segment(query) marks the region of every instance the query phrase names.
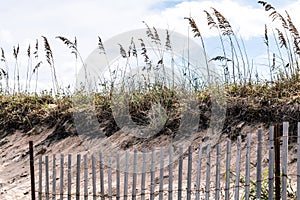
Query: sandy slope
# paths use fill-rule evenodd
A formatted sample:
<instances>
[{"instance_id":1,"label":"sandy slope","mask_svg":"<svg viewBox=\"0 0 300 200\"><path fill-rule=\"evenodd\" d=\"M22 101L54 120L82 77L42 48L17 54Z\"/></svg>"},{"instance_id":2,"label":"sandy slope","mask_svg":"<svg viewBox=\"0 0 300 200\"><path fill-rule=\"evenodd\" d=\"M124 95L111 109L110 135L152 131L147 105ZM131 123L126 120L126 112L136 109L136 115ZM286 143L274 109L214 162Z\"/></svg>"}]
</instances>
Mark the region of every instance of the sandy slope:
<instances>
[{"instance_id":1,"label":"sandy slope","mask_svg":"<svg viewBox=\"0 0 300 200\"><path fill-rule=\"evenodd\" d=\"M38 154L48 155L57 154L65 154L90 153L86 148L81 139L77 136L71 136L61 140L56 141L55 137L50 137L54 129L49 129L42 127L34 129L27 133L23 133L18 131L13 134L6 137L0 141L1 146L0 159L1 157L0 174L0 199L30 199L30 184L29 161L28 143L31 139L34 143L36 170ZM164 146L168 146L169 139L166 135L162 135L150 140L144 140L134 141L130 135L123 135L121 130L109 138L109 141L118 146L124 147L124 144L128 150L136 149L140 150L144 148L151 149L154 145L155 147ZM251 177L255 178L256 152L257 139L256 134L258 126L250 127L246 126L241 130L243 134L248 133L252 133L252 149L251 160L252 166ZM267 149L268 145L268 130L263 129L264 136L263 137L263 166L266 170L268 159L268 153ZM221 177L224 176L225 168L225 160L226 138L222 138L220 141L221 153ZM193 142L194 150L196 150L202 139L203 132L196 135ZM233 142L232 147L232 158L231 165L232 169L235 169L236 142ZM197 155L194 153L193 162L193 185L195 184ZM289 173L295 174L296 162L289 164ZM295 158L295 149L291 148L291 152L288 159L292 162ZM245 143L243 143L242 148L242 167L245 159ZM211 163L215 163L215 150L213 150ZM212 168L211 175L213 176L215 172L215 164L212 164ZM203 180L205 180L205 165L203 167ZM292 184L295 185L295 176L291 176L293 179ZM165 187L163 188L167 189L167 178L166 176ZM211 178L211 184L214 185L214 178ZM186 160L184 164L185 169L187 167ZM174 172L174 177L176 177L176 172ZM243 168L241 174L244 174ZM184 177L188 174L184 173ZM114 171L112 176L115 176ZM174 183L175 190L176 183Z\"/></svg>"}]
</instances>

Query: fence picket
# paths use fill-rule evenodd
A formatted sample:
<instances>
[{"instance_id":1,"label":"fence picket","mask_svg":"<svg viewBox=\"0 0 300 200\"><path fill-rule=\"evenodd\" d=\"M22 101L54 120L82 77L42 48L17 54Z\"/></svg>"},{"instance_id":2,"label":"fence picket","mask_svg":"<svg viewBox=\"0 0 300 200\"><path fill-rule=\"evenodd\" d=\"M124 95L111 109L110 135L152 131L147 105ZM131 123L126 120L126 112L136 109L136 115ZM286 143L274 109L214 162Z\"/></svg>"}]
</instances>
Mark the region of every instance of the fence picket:
<instances>
[{"instance_id":1,"label":"fence picket","mask_svg":"<svg viewBox=\"0 0 300 200\"><path fill-rule=\"evenodd\" d=\"M210 196L210 174L211 168L210 164L211 158L211 146L212 145L208 144L207 149L207 153L206 168L206 180L205 195L205 199L208 200L209 200Z\"/></svg>"},{"instance_id":2,"label":"fence picket","mask_svg":"<svg viewBox=\"0 0 300 200\"><path fill-rule=\"evenodd\" d=\"M283 122L283 142L282 153L283 151L282 158L282 200L286 200L287 198L287 174L288 150L288 135L289 123L287 122Z\"/></svg>"},{"instance_id":3,"label":"fence picket","mask_svg":"<svg viewBox=\"0 0 300 200\"><path fill-rule=\"evenodd\" d=\"M298 122L297 137L297 200L299 200L300 198L300 122Z\"/></svg>"},{"instance_id":4,"label":"fence picket","mask_svg":"<svg viewBox=\"0 0 300 200\"><path fill-rule=\"evenodd\" d=\"M216 183L215 196L215 200L219 200L220 198L220 146L218 143L216 146L216 157L217 155L216 164Z\"/></svg>"},{"instance_id":5,"label":"fence picket","mask_svg":"<svg viewBox=\"0 0 300 200\"><path fill-rule=\"evenodd\" d=\"M226 155L226 175L225 192L225 200L229 200L230 198L229 194L230 184L230 168L231 152L231 140L227 140Z\"/></svg>"},{"instance_id":6,"label":"fence picket","mask_svg":"<svg viewBox=\"0 0 300 200\"><path fill-rule=\"evenodd\" d=\"M269 195L268 199L271 200L273 199L274 189L274 126L272 126L270 127L269 140L269 158L268 181Z\"/></svg>"},{"instance_id":7,"label":"fence picket","mask_svg":"<svg viewBox=\"0 0 300 200\"><path fill-rule=\"evenodd\" d=\"M159 200L163 200L163 186L164 184L163 185L164 180L163 182L164 172L164 148L161 148L160 151L160 169L159 184Z\"/></svg>"},{"instance_id":8,"label":"fence picket","mask_svg":"<svg viewBox=\"0 0 300 200\"><path fill-rule=\"evenodd\" d=\"M104 200L105 199L104 194L104 174L103 169L104 171L103 166L103 159L102 152L99 153L99 157L100 173L100 194L101 200Z\"/></svg>"},{"instance_id":9,"label":"fence picket","mask_svg":"<svg viewBox=\"0 0 300 200\"><path fill-rule=\"evenodd\" d=\"M136 198L136 188L137 182L136 184L137 180L137 159L138 153L137 155L137 151L135 148L134 152L133 167L133 175L132 190L132 200L135 200Z\"/></svg>"},{"instance_id":10,"label":"fence picket","mask_svg":"<svg viewBox=\"0 0 300 200\"><path fill-rule=\"evenodd\" d=\"M52 163L53 163L52 172L52 200L55 200L56 198L56 156L57 155L53 154L53 158Z\"/></svg>"},{"instance_id":11,"label":"fence picket","mask_svg":"<svg viewBox=\"0 0 300 200\"><path fill-rule=\"evenodd\" d=\"M68 200L71 200L71 170L72 156L71 154L68 154L68 184L67 182L68 186L67 186L68 188Z\"/></svg>"},{"instance_id":12,"label":"fence picket","mask_svg":"<svg viewBox=\"0 0 300 200\"><path fill-rule=\"evenodd\" d=\"M40 153L39 158L39 184L38 199L41 200L42 200L42 178L43 180L42 175L42 156Z\"/></svg>"},{"instance_id":13,"label":"fence picket","mask_svg":"<svg viewBox=\"0 0 300 200\"><path fill-rule=\"evenodd\" d=\"M193 154L192 150L192 146L189 146L188 151L188 168L187 183L187 200L191 200L191 191L192 175L192 152Z\"/></svg>"},{"instance_id":14,"label":"fence picket","mask_svg":"<svg viewBox=\"0 0 300 200\"><path fill-rule=\"evenodd\" d=\"M129 155L128 151L126 151L125 158L125 164L124 179L124 198L122 199L126 200L128 195L128 174L129 170L128 169Z\"/></svg>"},{"instance_id":15,"label":"fence picket","mask_svg":"<svg viewBox=\"0 0 300 200\"><path fill-rule=\"evenodd\" d=\"M142 167L142 171L141 186L141 200L145 200L145 190L146 190L145 186L146 180L146 152L147 154L146 149L143 149L143 156Z\"/></svg>"},{"instance_id":16,"label":"fence picket","mask_svg":"<svg viewBox=\"0 0 300 200\"><path fill-rule=\"evenodd\" d=\"M46 181L45 190L46 200L49 200L49 159L47 155L45 158L45 177Z\"/></svg>"},{"instance_id":17,"label":"fence picket","mask_svg":"<svg viewBox=\"0 0 300 200\"><path fill-rule=\"evenodd\" d=\"M108 196L109 200L112 200L112 159L113 158L109 157L108 164Z\"/></svg>"},{"instance_id":18,"label":"fence picket","mask_svg":"<svg viewBox=\"0 0 300 200\"><path fill-rule=\"evenodd\" d=\"M173 147L171 146L169 150L169 167L168 165L169 172L168 187L168 200L172 200L173 198Z\"/></svg>"},{"instance_id":19,"label":"fence picket","mask_svg":"<svg viewBox=\"0 0 300 200\"><path fill-rule=\"evenodd\" d=\"M88 198L88 163L87 154L85 154L84 157L84 200L87 200Z\"/></svg>"},{"instance_id":20,"label":"fence picket","mask_svg":"<svg viewBox=\"0 0 300 200\"><path fill-rule=\"evenodd\" d=\"M80 198L80 168L81 158L81 154L77 154L77 169L76 174L77 172L76 177L76 200L79 200Z\"/></svg>"},{"instance_id":21,"label":"fence picket","mask_svg":"<svg viewBox=\"0 0 300 200\"><path fill-rule=\"evenodd\" d=\"M183 147L180 147L179 152L179 158L178 163L179 161L178 168L178 200L181 200L182 198L182 173L183 157Z\"/></svg>"},{"instance_id":22,"label":"fence picket","mask_svg":"<svg viewBox=\"0 0 300 200\"><path fill-rule=\"evenodd\" d=\"M150 180L151 178L150 183L151 181L150 185L151 183L150 188L150 200L154 200L154 196L155 182L155 170L156 154L154 146L152 149L151 158L151 172L150 177L151 175Z\"/></svg>"},{"instance_id":23,"label":"fence picket","mask_svg":"<svg viewBox=\"0 0 300 200\"><path fill-rule=\"evenodd\" d=\"M64 156L65 155L61 154L60 161L60 200L63 200L64 186Z\"/></svg>"},{"instance_id":24,"label":"fence picket","mask_svg":"<svg viewBox=\"0 0 300 200\"><path fill-rule=\"evenodd\" d=\"M200 198L200 192L201 176L201 167L202 151L202 145L200 144L198 148L198 155L197 168L196 183L196 200L199 200Z\"/></svg>"},{"instance_id":25,"label":"fence picket","mask_svg":"<svg viewBox=\"0 0 300 200\"><path fill-rule=\"evenodd\" d=\"M93 196L93 200L96 200L97 195L96 190L96 174L95 161L95 157L93 153L92 156L92 184Z\"/></svg>"},{"instance_id":26,"label":"fence picket","mask_svg":"<svg viewBox=\"0 0 300 200\"><path fill-rule=\"evenodd\" d=\"M245 200L249 200L250 190L250 150L251 140L251 136L248 132L247 136L246 153L246 158L245 175Z\"/></svg>"},{"instance_id":27,"label":"fence picket","mask_svg":"<svg viewBox=\"0 0 300 200\"><path fill-rule=\"evenodd\" d=\"M240 185L239 187L240 179L240 168L241 152L241 136L238 136L237 141L237 147L236 164L236 172L235 189L235 200L239 200L239 189Z\"/></svg>"},{"instance_id":28,"label":"fence picket","mask_svg":"<svg viewBox=\"0 0 300 200\"><path fill-rule=\"evenodd\" d=\"M256 199L261 199L261 192L262 176L261 160L262 158L262 131L260 128L258 131L258 136L257 153L257 170L256 187Z\"/></svg>"},{"instance_id":29,"label":"fence picket","mask_svg":"<svg viewBox=\"0 0 300 200\"><path fill-rule=\"evenodd\" d=\"M116 159L116 200L119 200L120 198L120 156L121 155L117 154Z\"/></svg>"}]
</instances>

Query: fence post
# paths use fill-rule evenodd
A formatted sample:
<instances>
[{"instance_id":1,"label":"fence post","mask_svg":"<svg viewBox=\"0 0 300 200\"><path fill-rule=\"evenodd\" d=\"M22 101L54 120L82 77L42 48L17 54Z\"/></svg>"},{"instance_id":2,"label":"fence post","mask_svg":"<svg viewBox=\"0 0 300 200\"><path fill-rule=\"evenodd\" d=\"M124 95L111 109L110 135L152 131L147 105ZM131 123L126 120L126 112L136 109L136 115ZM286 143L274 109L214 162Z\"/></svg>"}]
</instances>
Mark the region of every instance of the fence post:
<instances>
[{"instance_id":1,"label":"fence post","mask_svg":"<svg viewBox=\"0 0 300 200\"><path fill-rule=\"evenodd\" d=\"M31 184L31 194L32 200L35 200L35 184L34 169L34 163L33 148L33 141L29 141L29 146L30 162L30 168Z\"/></svg>"},{"instance_id":2,"label":"fence post","mask_svg":"<svg viewBox=\"0 0 300 200\"><path fill-rule=\"evenodd\" d=\"M280 200L281 196L280 185L280 128L279 124L276 124L275 127L275 136L274 140L275 156L275 194L276 200Z\"/></svg>"}]
</instances>

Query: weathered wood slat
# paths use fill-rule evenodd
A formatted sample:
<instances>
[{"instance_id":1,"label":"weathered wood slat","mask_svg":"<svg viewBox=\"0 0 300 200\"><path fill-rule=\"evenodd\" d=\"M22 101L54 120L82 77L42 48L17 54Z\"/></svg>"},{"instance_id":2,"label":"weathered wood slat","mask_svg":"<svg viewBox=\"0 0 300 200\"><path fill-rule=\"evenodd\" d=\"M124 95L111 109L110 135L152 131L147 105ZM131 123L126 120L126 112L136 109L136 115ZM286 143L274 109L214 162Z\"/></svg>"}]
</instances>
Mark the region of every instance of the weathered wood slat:
<instances>
[{"instance_id":1,"label":"weathered wood slat","mask_svg":"<svg viewBox=\"0 0 300 200\"><path fill-rule=\"evenodd\" d=\"M241 153L241 136L238 136L237 141L237 147L236 164L236 171L235 188L235 200L239 200L239 190L240 184L239 186L240 180L240 169Z\"/></svg>"},{"instance_id":2,"label":"weathered wood slat","mask_svg":"<svg viewBox=\"0 0 300 200\"><path fill-rule=\"evenodd\" d=\"M137 152L138 153L136 149L134 151L133 166L133 172L132 187L132 200L136 200L136 194L137 178L137 162L138 156Z\"/></svg>"},{"instance_id":3,"label":"weathered wood slat","mask_svg":"<svg viewBox=\"0 0 300 200\"><path fill-rule=\"evenodd\" d=\"M56 156L57 155L53 154L52 163L53 163L52 168L52 200L55 200L56 198Z\"/></svg>"},{"instance_id":4,"label":"weathered wood slat","mask_svg":"<svg viewBox=\"0 0 300 200\"><path fill-rule=\"evenodd\" d=\"M161 148L160 151L160 169L159 184L159 200L163 200L164 196L163 193L164 177L163 179L164 175L164 148Z\"/></svg>"},{"instance_id":5,"label":"weathered wood slat","mask_svg":"<svg viewBox=\"0 0 300 200\"><path fill-rule=\"evenodd\" d=\"M178 168L178 200L181 200L182 198L182 174L183 170L182 172L183 164L183 147L180 147L179 152Z\"/></svg>"},{"instance_id":6,"label":"weathered wood slat","mask_svg":"<svg viewBox=\"0 0 300 200\"><path fill-rule=\"evenodd\" d=\"M261 165L262 157L262 131L260 128L258 131L258 136L257 153L257 164L256 166L257 170L256 187L256 197L257 199L261 199L261 193L262 177L262 163Z\"/></svg>"},{"instance_id":7,"label":"weathered wood slat","mask_svg":"<svg viewBox=\"0 0 300 200\"><path fill-rule=\"evenodd\" d=\"M93 153L92 156L92 186L93 196L93 200L96 200L97 198L97 194L96 189L97 191L96 186L96 168L95 157Z\"/></svg>"},{"instance_id":8,"label":"weathered wood slat","mask_svg":"<svg viewBox=\"0 0 300 200\"><path fill-rule=\"evenodd\" d=\"M299 200L300 198L300 122L298 122L297 139L297 200Z\"/></svg>"},{"instance_id":9,"label":"weathered wood slat","mask_svg":"<svg viewBox=\"0 0 300 200\"><path fill-rule=\"evenodd\" d=\"M112 159L113 158L109 157L108 162L108 199L111 200L112 200Z\"/></svg>"},{"instance_id":10,"label":"weathered wood slat","mask_svg":"<svg viewBox=\"0 0 300 200\"><path fill-rule=\"evenodd\" d=\"M121 180L120 175L120 156L121 155L117 154L116 159L116 200L119 200L120 198L120 178Z\"/></svg>"},{"instance_id":11,"label":"weathered wood slat","mask_svg":"<svg viewBox=\"0 0 300 200\"><path fill-rule=\"evenodd\" d=\"M64 190L64 156L65 155L61 154L60 159L60 200L63 200Z\"/></svg>"},{"instance_id":12,"label":"weathered wood slat","mask_svg":"<svg viewBox=\"0 0 300 200\"><path fill-rule=\"evenodd\" d=\"M274 126L272 126L270 127L269 140L269 161L268 178L268 182L269 194L268 199L271 200L273 199L274 189Z\"/></svg>"},{"instance_id":13,"label":"weathered wood slat","mask_svg":"<svg viewBox=\"0 0 300 200\"><path fill-rule=\"evenodd\" d=\"M40 153L39 158L39 184L38 199L41 200L42 200L42 178L43 180L42 173L42 156Z\"/></svg>"},{"instance_id":14,"label":"weathered wood slat","mask_svg":"<svg viewBox=\"0 0 300 200\"><path fill-rule=\"evenodd\" d=\"M49 200L49 191L50 193L49 188L49 158L47 155L45 158L45 177L46 181L45 190L46 200Z\"/></svg>"},{"instance_id":15,"label":"weathered wood slat","mask_svg":"<svg viewBox=\"0 0 300 200\"><path fill-rule=\"evenodd\" d=\"M128 167L129 163L129 153L130 152L126 151L125 158L125 164L124 179L124 196L123 194L124 198L122 199L126 200L128 196L128 180L129 166Z\"/></svg>"},{"instance_id":16,"label":"weathered wood slat","mask_svg":"<svg viewBox=\"0 0 300 200\"><path fill-rule=\"evenodd\" d=\"M81 166L80 168L81 164L81 154L77 154L77 164L76 179L76 200L79 200L80 198L80 174Z\"/></svg>"},{"instance_id":17,"label":"weathered wood slat","mask_svg":"<svg viewBox=\"0 0 300 200\"><path fill-rule=\"evenodd\" d=\"M200 192L201 176L201 167L202 151L202 145L200 144L198 148L198 153L197 168L196 183L196 200L199 200L200 198Z\"/></svg>"},{"instance_id":18,"label":"weathered wood slat","mask_svg":"<svg viewBox=\"0 0 300 200\"><path fill-rule=\"evenodd\" d=\"M210 179L211 163L211 146L212 145L208 144L207 149L206 171L206 180L205 195L205 199L208 200L210 199Z\"/></svg>"},{"instance_id":19,"label":"weathered wood slat","mask_svg":"<svg viewBox=\"0 0 300 200\"><path fill-rule=\"evenodd\" d=\"M191 196L192 190L191 192L192 188L191 189L192 181L192 155L193 151L192 150L192 146L189 146L188 151L188 166L187 181L187 200L191 200Z\"/></svg>"},{"instance_id":20,"label":"weathered wood slat","mask_svg":"<svg viewBox=\"0 0 300 200\"><path fill-rule=\"evenodd\" d=\"M150 200L154 200L155 195L154 197L155 183L155 169L156 157L156 153L155 148L152 148L151 159L151 170L150 174L151 172L150 177L151 175L150 180Z\"/></svg>"},{"instance_id":21,"label":"weathered wood slat","mask_svg":"<svg viewBox=\"0 0 300 200\"><path fill-rule=\"evenodd\" d=\"M226 170L225 177L226 175L225 191L225 200L230 200L230 195L229 197L230 193L229 194L230 186L230 168L231 152L231 140L227 140L226 153Z\"/></svg>"},{"instance_id":22,"label":"weathered wood slat","mask_svg":"<svg viewBox=\"0 0 300 200\"><path fill-rule=\"evenodd\" d=\"M84 200L87 200L88 198L88 161L87 154L85 154L84 157Z\"/></svg>"},{"instance_id":23,"label":"weathered wood slat","mask_svg":"<svg viewBox=\"0 0 300 200\"><path fill-rule=\"evenodd\" d=\"M71 173L72 159L72 155L70 154L68 154L68 181L67 186L68 184L67 188L68 186L68 195L67 193L68 197L68 200L71 200Z\"/></svg>"},{"instance_id":24,"label":"weathered wood slat","mask_svg":"<svg viewBox=\"0 0 300 200\"><path fill-rule=\"evenodd\" d=\"M101 200L104 200L105 199L104 192L104 173L103 169L104 171L103 157L102 152L99 153L99 157L100 173L100 194Z\"/></svg>"},{"instance_id":25,"label":"weathered wood slat","mask_svg":"<svg viewBox=\"0 0 300 200\"><path fill-rule=\"evenodd\" d=\"M216 179L215 179L216 181L215 186L216 184L215 188L216 186L215 193L215 200L219 200L220 198L220 156L221 158L220 151L220 146L218 143L216 146L216 158L217 156L216 163Z\"/></svg>"},{"instance_id":26,"label":"weathered wood slat","mask_svg":"<svg viewBox=\"0 0 300 200\"><path fill-rule=\"evenodd\" d=\"M169 171L168 186L168 200L172 200L173 198L173 147L171 146L169 150L169 165L168 167Z\"/></svg>"},{"instance_id":27,"label":"weathered wood slat","mask_svg":"<svg viewBox=\"0 0 300 200\"><path fill-rule=\"evenodd\" d=\"M249 200L250 190L250 152L251 138L251 134L248 133L247 135L246 150L246 157L245 174L245 200Z\"/></svg>"},{"instance_id":28,"label":"weathered wood slat","mask_svg":"<svg viewBox=\"0 0 300 200\"><path fill-rule=\"evenodd\" d=\"M288 153L288 135L289 123L287 122L283 122L283 138L282 155L282 200L286 200L287 198L287 171Z\"/></svg>"},{"instance_id":29,"label":"weathered wood slat","mask_svg":"<svg viewBox=\"0 0 300 200\"><path fill-rule=\"evenodd\" d=\"M141 186L141 200L145 200L145 196L146 184L146 166L147 162L146 164L147 160L146 162L147 157L147 153L146 149L143 149L143 153L142 168Z\"/></svg>"}]
</instances>

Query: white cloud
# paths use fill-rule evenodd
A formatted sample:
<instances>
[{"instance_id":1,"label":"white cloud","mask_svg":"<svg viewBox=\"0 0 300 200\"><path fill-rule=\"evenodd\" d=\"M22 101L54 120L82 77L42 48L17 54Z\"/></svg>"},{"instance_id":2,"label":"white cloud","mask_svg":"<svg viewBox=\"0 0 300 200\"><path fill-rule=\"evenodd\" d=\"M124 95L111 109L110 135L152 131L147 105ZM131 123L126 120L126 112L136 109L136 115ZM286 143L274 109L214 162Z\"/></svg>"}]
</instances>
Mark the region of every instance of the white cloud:
<instances>
[{"instance_id":1,"label":"white cloud","mask_svg":"<svg viewBox=\"0 0 300 200\"><path fill-rule=\"evenodd\" d=\"M270 23L266 13L263 8L255 3L249 4L249 2L244 0L185 1L157 0L131 0L121 1L117 0L105 1L89 0L85 1L75 0L71 1L63 0L42 1L36 0L22 1L13 0L2 2L0 10L0 16L1 20L0 29L0 47L4 48L7 54L12 54L12 47L20 43L20 52L25 53L30 42L33 47L36 39L43 35L47 36L54 54L59 76L66 82L72 79L74 68L72 64L74 60L74 56L70 54L69 49L60 41L53 38L56 36L61 35L73 40L76 35L83 58L86 58L89 54L97 45L97 36L100 35L104 41L113 36L133 29L146 27L141 23L144 19L150 26L154 26L160 28L168 28L171 30L187 34L188 28L188 22L182 18L190 15L194 18L205 37L217 36L216 30L209 30L203 10L211 11L210 7L213 7L220 11L229 21L235 30L242 35L244 39L249 39L255 37L262 37L265 23ZM277 10L288 10L296 25L300 28L300 0L283 6ZM19 64L26 66L27 62L25 58L23 63ZM44 68L48 70L48 66L44 63ZM48 72L46 70L43 75L46 76ZM43 51L40 55L44 55Z\"/></svg>"},{"instance_id":2,"label":"white cloud","mask_svg":"<svg viewBox=\"0 0 300 200\"><path fill-rule=\"evenodd\" d=\"M218 35L217 30L209 30L206 19L206 15L202 10L206 10L212 14L212 7L216 8L220 13L226 17L231 24L234 29L246 39L253 37L261 36L264 29L264 24L267 23L267 15L263 9L255 8L251 5L247 6L239 4L237 1L229 0L224 0L220 1L203 1L183 2L179 4L172 8L168 8L160 13L151 15L147 17L147 21L151 22L151 24L158 25L165 28L168 24L172 30L173 27L175 30L186 34L188 25L187 21L182 18L192 16L196 22L200 30L205 37L209 37Z\"/></svg>"}]
</instances>

